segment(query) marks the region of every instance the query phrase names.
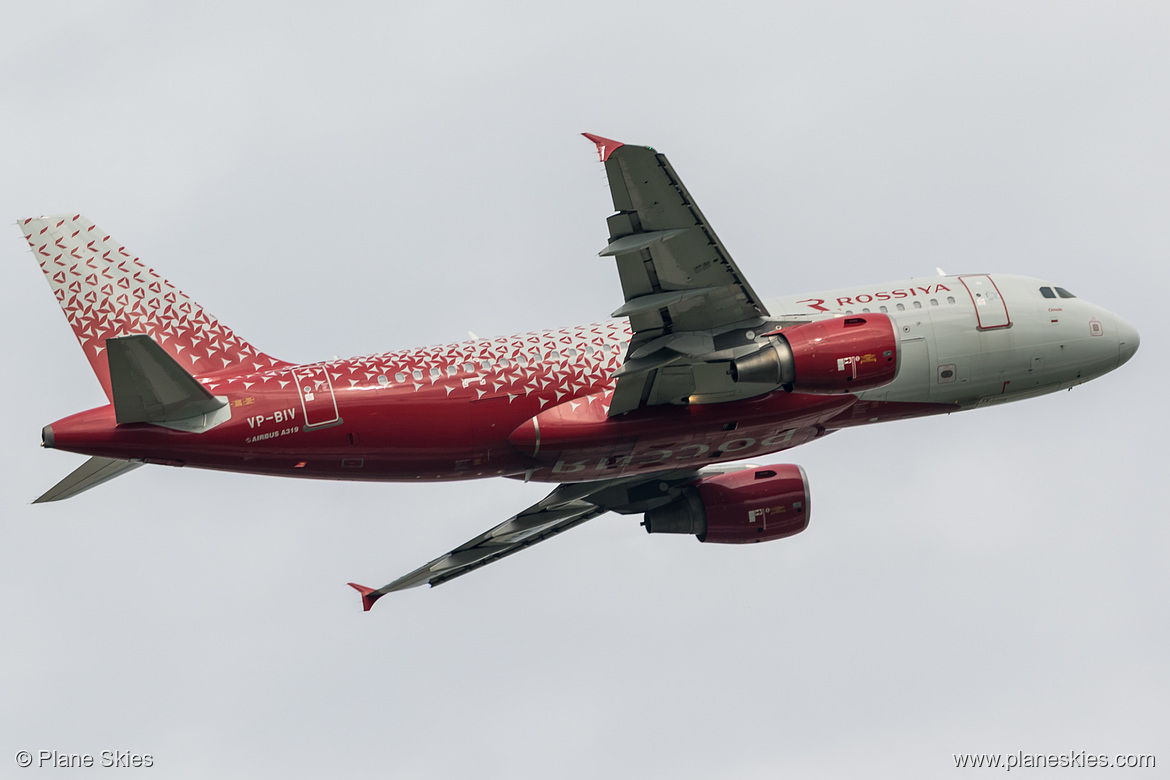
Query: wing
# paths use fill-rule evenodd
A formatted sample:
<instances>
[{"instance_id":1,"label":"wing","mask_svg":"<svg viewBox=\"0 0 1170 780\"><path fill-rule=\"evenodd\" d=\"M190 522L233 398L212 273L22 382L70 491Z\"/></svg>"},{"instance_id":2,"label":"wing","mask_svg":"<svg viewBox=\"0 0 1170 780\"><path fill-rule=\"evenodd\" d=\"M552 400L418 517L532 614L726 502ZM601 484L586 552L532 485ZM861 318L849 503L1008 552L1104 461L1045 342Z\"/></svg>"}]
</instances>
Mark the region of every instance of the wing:
<instances>
[{"instance_id":1,"label":"wing","mask_svg":"<svg viewBox=\"0 0 1170 780\"><path fill-rule=\"evenodd\" d=\"M606 171L616 214L608 218L610 241L600 255L615 257L626 303L611 316L629 318L633 334L624 364L615 374L617 381L609 413L611 417L645 405L736 400L771 390L735 384L727 374L727 363L735 350L745 351L769 316L765 307L710 226L664 155L646 147L631 146L585 133L595 143Z\"/></svg>"},{"instance_id":2,"label":"wing","mask_svg":"<svg viewBox=\"0 0 1170 780\"><path fill-rule=\"evenodd\" d=\"M362 596L364 610L368 611L377 599L388 593L424 585L436 586L550 538L609 511L627 513L644 512L670 502L678 496L676 488L694 479L698 472L694 470L678 470L652 475L642 475L583 483L561 484L542 500L502 523L413 571L378 589L350 583Z\"/></svg>"}]
</instances>

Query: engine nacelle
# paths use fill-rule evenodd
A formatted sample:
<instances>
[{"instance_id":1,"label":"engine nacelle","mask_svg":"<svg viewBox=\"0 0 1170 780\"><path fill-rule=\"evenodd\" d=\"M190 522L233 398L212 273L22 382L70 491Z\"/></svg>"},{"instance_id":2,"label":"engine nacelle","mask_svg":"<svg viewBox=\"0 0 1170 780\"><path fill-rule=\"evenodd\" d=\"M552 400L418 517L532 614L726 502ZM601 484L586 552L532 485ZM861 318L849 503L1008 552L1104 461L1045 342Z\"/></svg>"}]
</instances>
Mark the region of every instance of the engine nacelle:
<instances>
[{"instance_id":1,"label":"engine nacelle","mask_svg":"<svg viewBox=\"0 0 1170 780\"><path fill-rule=\"evenodd\" d=\"M700 542L725 543L753 543L783 538L803 531L809 525L810 495L806 476L802 468L796 465L771 465L701 478L686 489L678 500L645 513L644 525L649 533L683 533L696 535Z\"/></svg>"},{"instance_id":2,"label":"engine nacelle","mask_svg":"<svg viewBox=\"0 0 1170 780\"><path fill-rule=\"evenodd\" d=\"M734 381L770 383L803 393L830 394L858 392L878 387L893 381L898 371L897 352L898 339L891 319L885 314L866 313L862 315L816 321L787 328L756 352L732 362L731 375Z\"/></svg>"}]
</instances>

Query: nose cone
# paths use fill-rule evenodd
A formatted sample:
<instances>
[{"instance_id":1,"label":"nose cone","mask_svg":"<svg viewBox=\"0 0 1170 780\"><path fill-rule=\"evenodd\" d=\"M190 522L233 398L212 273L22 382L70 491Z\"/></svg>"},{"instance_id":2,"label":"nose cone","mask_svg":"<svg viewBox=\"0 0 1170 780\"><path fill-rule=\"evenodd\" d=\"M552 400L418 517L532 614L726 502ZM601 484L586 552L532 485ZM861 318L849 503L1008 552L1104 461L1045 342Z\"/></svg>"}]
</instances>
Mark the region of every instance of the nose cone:
<instances>
[{"instance_id":1,"label":"nose cone","mask_svg":"<svg viewBox=\"0 0 1170 780\"><path fill-rule=\"evenodd\" d=\"M1134 356L1140 344L1140 338L1136 329L1122 318L1116 317L1116 325L1119 337L1119 358L1118 367Z\"/></svg>"}]
</instances>

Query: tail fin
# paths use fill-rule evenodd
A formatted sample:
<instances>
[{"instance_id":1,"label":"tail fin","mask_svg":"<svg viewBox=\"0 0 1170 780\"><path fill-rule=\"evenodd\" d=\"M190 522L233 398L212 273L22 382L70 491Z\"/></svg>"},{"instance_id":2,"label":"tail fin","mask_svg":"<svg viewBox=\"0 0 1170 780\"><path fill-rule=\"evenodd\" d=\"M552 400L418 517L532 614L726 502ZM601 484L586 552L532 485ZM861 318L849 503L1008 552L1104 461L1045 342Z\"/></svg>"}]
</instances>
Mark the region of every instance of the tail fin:
<instances>
[{"instance_id":1,"label":"tail fin","mask_svg":"<svg viewBox=\"0 0 1170 780\"><path fill-rule=\"evenodd\" d=\"M256 350L156 272L127 252L123 246L82 215L56 215L24 219L20 226L108 399L114 400L105 348L107 339L136 334L147 334L186 370L195 376L217 373L236 367L253 372L287 364Z\"/></svg>"}]
</instances>

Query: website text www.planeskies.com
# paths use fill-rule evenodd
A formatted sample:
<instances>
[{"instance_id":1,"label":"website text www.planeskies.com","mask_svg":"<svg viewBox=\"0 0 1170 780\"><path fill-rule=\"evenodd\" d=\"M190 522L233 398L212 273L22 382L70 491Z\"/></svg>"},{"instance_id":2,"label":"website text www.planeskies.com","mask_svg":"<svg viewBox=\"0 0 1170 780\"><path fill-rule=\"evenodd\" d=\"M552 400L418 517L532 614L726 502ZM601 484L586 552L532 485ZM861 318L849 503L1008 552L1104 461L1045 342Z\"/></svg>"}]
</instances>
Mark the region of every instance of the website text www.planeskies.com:
<instances>
[{"instance_id":1,"label":"website text www.planeskies.com","mask_svg":"<svg viewBox=\"0 0 1170 780\"><path fill-rule=\"evenodd\" d=\"M1004 770L1046 768L1120 768L1151 769L1156 768L1156 757L1152 754L1120 754L1092 753L1088 751L1072 751L1061 753L1033 753L1018 751L1010 754L998 753L983 753L953 754L954 768L984 768Z\"/></svg>"}]
</instances>

